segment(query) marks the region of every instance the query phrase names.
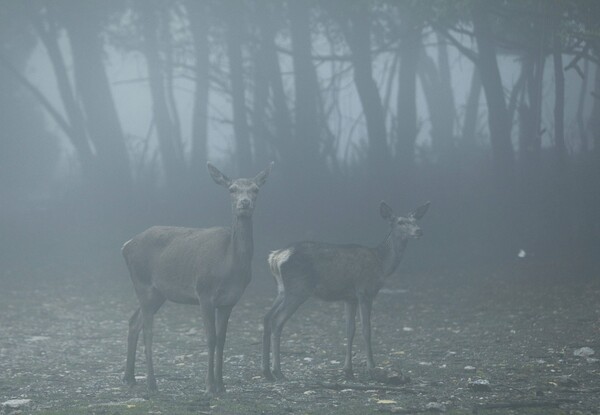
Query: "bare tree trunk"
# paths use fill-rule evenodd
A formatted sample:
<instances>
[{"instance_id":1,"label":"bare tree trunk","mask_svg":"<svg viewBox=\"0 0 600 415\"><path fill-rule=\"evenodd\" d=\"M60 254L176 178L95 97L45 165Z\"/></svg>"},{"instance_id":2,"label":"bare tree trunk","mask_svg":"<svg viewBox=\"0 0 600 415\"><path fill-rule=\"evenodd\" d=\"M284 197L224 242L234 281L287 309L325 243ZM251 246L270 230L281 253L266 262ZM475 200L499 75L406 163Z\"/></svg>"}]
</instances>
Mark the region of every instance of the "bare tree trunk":
<instances>
[{"instance_id":1,"label":"bare tree trunk","mask_svg":"<svg viewBox=\"0 0 600 415\"><path fill-rule=\"evenodd\" d=\"M209 43L209 9L206 1L196 0L189 0L185 3L189 13L190 27L193 37L195 57L195 87L193 117L191 152L190 166L193 178L204 177L205 166L207 159L208 125L208 111L210 80L210 63L209 58L210 54Z\"/></svg>"},{"instance_id":2,"label":"bare tree trunk","mask_svg":"<svg viewBox=\"0 0 600 415\"><path fill-rule=\"evenodd\" d=\"M578 104L576 116L577 123L580 140L581 150L583 153L587 153L589 150L589 145L587 131L584 121L584 115L586 104L586 95L588 92L588 79L590 75L589 66L589 60L585 58L584 64L583 77L579 93Z\"/></svg>"},{"instance_id":3,"label":"bare tree trunk","mask_svg":"<svg viewBox=\"0 0 600 415\"><path fill-rule=\"evenodd\" d=\"M511 141L509 120L496 54L496 49L491 27L484 4L479 2L474 4L473 11L473 21L475 36L479 53L478 63L483 87L485 93L488 109L488 120L495 172L498 178L505 178L511 174L514 162L514 152Z\"/></svg>"},{"instance_id":4,"label":"bare tree trunk","mask_svg":"<svg viewBox=\"0 0 600 415\"><path fill-rule=\"evenodd\" d=\"M60 9L64 19L64 23L68 33L72 54L76 86L84 107L87 123L87 130L94 146L102 180L109 189L119 192L123 195L130 190L131 180L131 175L127 150L125 146L124 137L103 62L103 47L100 37L100 22L97 11L92 3L84 2L79 2Z\"/></svg>"},{"instance_id":5,"label":"bare tree trunk","mask_svg":"<svg viewBox=\"0 0 600 415\"><path fill-rule=\"evenodd\" d=\"M559 169L562 170L566 161L566 149L564 133L564 111L565 89L565 78L563 68L562 52L558 35L554 34L553 60L554 64L555 86L554 126L555 147L558 160Z\"/></svg>"},{"instance_id":6,"label":"bare tree trunk","mask_svg":"<svg viewBox=\"0 0 600 415\"><path fill-rule=\"evenodd\" d=\"M590 132L592 136L592 140L594 145L594 151L595 157L600 167L600 64L596 64L595 73L594 89L592 110L589 122Z\"/></svg>"},{"instance_id":7,"label":"bare tree trunk","mask_svg":"<svg viewBox=\"0 0 600 415\"><path fill-rule=\"evenodd\" d=\"M370 38L371 34L370 26L371 22L367 4L354 8L351 12L349 25L344 25L346 39L351 50L351 58L353 66L353 77L366 121L368 139L367 162L369 182L374 184L389 175L390 161L389 151L387 143L387 131L385 121L385 114L379 91L373 76Z\"/></svg>"},{"instance_id":8,"label":"bare tree trunk","mask_svg":"<svg viewBox=\"0 0 600 415\"><path fill-rule=\"evenodd\" d=\"M168 187L172 190L180 189L182 179L185 178L185 165L180 144L181 138L178 134L175 122L171 119L168 105L162 66L159 53L159 48L157 36L159 24L157 15L158 2L150 0L138 0L138 9L140 13L144 38L143 48L147 63L150 90L152 98L152 109L157 132L160 151Z\"/></svg>"},{"instance_id":9,"label":"bare tree trunk","mask_svg":"<svg viewBox=\"0 0 600 415\"><path fill-rule=\"evenodd\" d=\"M245 92L242 44L244 37L245 27L245 23L243 19L243 3L239 1L235 1L235 10L232 12L226 12L227 26L227 53L229 61L232 96L233 126L235 136L237 163L239 174L248 174L252 169L253 162L251 149L247 115Z\"/></svg>"},{"instance_id":10,"label":"bare tree trunk","mask_svg":"<svg viewBox=\"0 0 600 415\"><path fill-rule=\"evenodd\" d=\"M406 25L403 38L400 47L400 67L399 72L397 102L397 156L401 170L404 174L409 176L414 166L414 147L416 138L418 133L417 126L416 89L417 66L419 54L422 47L422 25L413 21L407 17L405 24Z\"/></svg>"},{"instance_id":11,"label":"bare tree trunk","mask_svg":"<svg viewBox=\"0 0 600 415\"><path fill-rule=\"evenodd\" d=\"M295 114L294 127L294 139L298 160L302 162L301 171L306 171L307 167L313 172L320 169L319 148L321 133L318 111L320 104L319 86L316 71L312 59L312 44L310 27L309 0L291 0L288 2L292 48L292 57L293 61L295 102L294 109Z\"/></svg>"},{"instance_id":12,"label":"bare tree trunk","mask_svg":"<svg viewBox=\"0 0 600 415\"><path fill-rule=\"evenodd\" d=\"M93 182L97 179L98 172L95 163L95 158L90 145L88 134L85 127L85 122L82 111L76 100L75 95L70 82L66 65L58 44L58 32L57 23L49 10L44 21L38 14L38 11L32 10L30 16L33 24L49 56L57 83L58 91L69 122L70 132L68 135L71 143L75 149L81 164L82 170L84 177Z\"/></svg>"},{"instance_id":13,"label":"bare tree trunk","mask_svg":"<svg viewBox=\"0 0 600 415\"><path fill-rule=\"evenodd\" d=\"M479 109L479 105L482 86L478 68L475 66L473 70L465 111L465 116L463 125L462 140L464 144L469 147L475 147L477 124Z\"/></svg>"},{"instance_id":14,"label":"bare tree trunk","mask_svg":"<svg viewBox=\"0 0 600 415\"><path fill-rule=\"evenodd\" d=\"M454 129L455 109L450 77L450 70L448 60L447 49L443 40L438 37L439 44L438 49L438 60L439 64L437 68L433 59L422 49L420 56L420 69L418 73L425 96L430 115L432 146L435 154L444 159L449 155L454 145Z\"/></svg>"},{"instance_id":15,"label":"bare tree trunk","mask_svg":"<svg viewBox=\"0 0 600 415\"><path fill-rule=\"evenodd\" d=\"M273 25L273 19L272 10L266 2L256 2L256 9L261 41L261 49L264 60L262 64L265 72L264 75L268 81L273 99L273 120L275 132L275 136L271 144L275 147L285 161L285 165L289 166L295 158L292 145L293 137L291 116L286 98L279 59L276 48L275 39L276 34Z\"/></svg>"},{"instance_id":16,"label":"bare tree trunk","mask_svg":"<svg viewBox=\"0 0 600 415\"><path fill-rule=\"evenodd\" d=\"M258 50L254 52L254 83L252 109L251 117L252 123L253 142L255 153L255 163L258 165L267 165L269 157L267 153L267 143L270 137L269 129L267 125L266 110L268 105L269 91L269 83L267 66L268 64L266 48L269 47L262 42Z\"/></svg>"}]
</instances>

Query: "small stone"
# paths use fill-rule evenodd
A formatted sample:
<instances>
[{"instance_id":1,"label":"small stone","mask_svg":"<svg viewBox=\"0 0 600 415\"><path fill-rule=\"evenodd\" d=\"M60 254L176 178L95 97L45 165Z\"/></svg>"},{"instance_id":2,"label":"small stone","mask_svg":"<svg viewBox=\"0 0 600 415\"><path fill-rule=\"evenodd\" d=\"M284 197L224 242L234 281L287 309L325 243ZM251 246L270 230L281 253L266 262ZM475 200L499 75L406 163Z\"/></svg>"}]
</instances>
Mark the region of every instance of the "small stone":
<instances>
[{"instance_id":1,"label":"small stone","mask_svg":"<svg viewBox=\"0 0 600 415\"><path fill-rule=\"evenodd\" d=\"M386 404L384 405L392 404L396 404L397 402L393 400L381 399L383 400L379 400L375 403L380 404Z\"/></svg>"},{"instance_id":2,"label":"small stone","mask_svg":"<svg viewBox=\"0 0 600 415\"><path fill-rule=\"evenodd\" d=\"M468 372L473 372L477 369L473 366L468 365L464 367L464 370Z\"/></svg>"},{"instance_id":3,"label":"small stone","mask_svg":"<svg viewBox=\"0 0 600 415\"><path fill-rule=\"evenodd\" d=\"M31 401L31 399L11 399L13 400L8 400L2 403L2 406L12 409L18 409L29 405Z\"/></svg>"},{"instance_id":4,"label":"small stone","mask_svg":"<svg viewBox=\"0 0 600 415\"><path fill-rule=\"evenodd\" d=\"M581 347L581 348L574 350L574 356L587 358L595 354L595 352L592 348L588 347Z\"/></svg>"},{"instance_id":5,"label":"small stone","mask_svg":"<svg viewBox=\"0 0 600 415\"><path fill-rule=\"evenodd\" d=\"M479 392L489 392L492 390L489 381L484 379L475 379L477 380L469 381L468 385L469 389Z\"/></svg>"},{"instance_id":6,"label":"small stone","mask_svg":"<svg viewBox=\"0 0 600 415\"><path fill-rule=\"evenodd\" d=\"M426 404L425 408L430 412L446 412L446 407L443 403L435 402L430 402Z\"/></svg>"},{"instance_id":7,"label":"small stone","mask_svg":"<svg viewBox=\"0 0 600 415\"><path fill-rule=\"evenodd\" d=\"M579 386L579 382L572 378L568 375L562 375L557 378L556 382L559 386L566 387L577 387Z\"/></svg>"}]
</instances>

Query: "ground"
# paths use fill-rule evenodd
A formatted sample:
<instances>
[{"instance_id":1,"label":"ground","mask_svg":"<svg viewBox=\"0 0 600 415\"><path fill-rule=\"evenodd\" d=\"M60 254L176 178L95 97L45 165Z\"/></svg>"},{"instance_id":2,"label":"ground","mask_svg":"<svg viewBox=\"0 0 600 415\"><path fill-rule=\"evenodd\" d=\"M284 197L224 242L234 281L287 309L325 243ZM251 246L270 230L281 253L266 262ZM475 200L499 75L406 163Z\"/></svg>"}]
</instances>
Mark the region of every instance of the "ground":
<instances>
[{"instance_id":1,"label":"ground","mask_svg":"<svg viewBox=\"0 0 600 415\"><path fill-rule=\"evenodd\" d=\"M512 413L545 414L600 414L600 282L596 268L564 265L563 261L516 259L506 264L451 270L402 271L390 280L375 301L372 324L375 359L380 369L378 380L372 381L365 373L364 349L359 325L355 345L356 381L345 382L342 372L345 341L342 305L309 300L292 318L284 330L282 346L282 367L288 382L267 382L261 378L260 361L261 321L276 292L264 268L259 268L253 281L232 314L226 346L225 379L228 393L211 399L203 395L206 362L205 341L197 307L166 304L156 316L154 350L159 393L149 396L145 388L143 350L140 343L137 365L138 384L131 389L121 383L125 359L127 321L137 304L121 258L106 256L107 267L84 261L17 261L1 271L0 310L0 403L17 398L30 400L19 408L0 407L1 414L29 413L44 414L344 414L445 412L453 414L501 414ZM594 356L575 356L575 352L585 346L595 351ZM406 384L396 384L400 371L411 380ZM488 381L490 385L477 388L473 381Z\"/></svg>"}]
</instances>

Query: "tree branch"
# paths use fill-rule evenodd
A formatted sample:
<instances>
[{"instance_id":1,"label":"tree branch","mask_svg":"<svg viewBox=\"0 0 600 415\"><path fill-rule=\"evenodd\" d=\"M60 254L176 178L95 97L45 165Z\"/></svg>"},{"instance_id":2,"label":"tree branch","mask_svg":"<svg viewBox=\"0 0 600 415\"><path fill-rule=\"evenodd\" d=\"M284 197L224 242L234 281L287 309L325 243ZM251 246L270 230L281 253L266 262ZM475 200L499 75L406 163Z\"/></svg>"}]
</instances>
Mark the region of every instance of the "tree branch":
<instances>
[{"instance_id":1,"label":"tree branch","mask_svg":"<svg viewBox=\"0 0 600 415\"><path fill-rule=\"evenodd\" d=\"M13 66L4 56L0 55L0 64L6 68L8 72L14 76L41 104L64 132L68 136L72 139L74 139L74 134L71 127L65 119L36 86L34 85Z\"/></svg>"}]
</instances>

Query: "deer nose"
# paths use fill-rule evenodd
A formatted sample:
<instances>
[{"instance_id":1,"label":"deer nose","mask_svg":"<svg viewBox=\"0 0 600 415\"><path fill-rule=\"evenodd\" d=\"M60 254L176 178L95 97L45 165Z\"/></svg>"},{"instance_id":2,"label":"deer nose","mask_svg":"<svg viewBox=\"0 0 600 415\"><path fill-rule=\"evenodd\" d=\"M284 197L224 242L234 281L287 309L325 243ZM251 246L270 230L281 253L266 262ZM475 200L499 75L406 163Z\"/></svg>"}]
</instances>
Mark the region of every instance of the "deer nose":
<instances>
[{"instance_id":1,"label":"deer nose","mask_svg":"<svg viewBox=\"0 0 600 415\"><path fill-rule=\"evenodd\" d=\"M248 199L242 199L240 202L240 207L244 209L246 209L250 208L250 200Z\"/></svg>"}]
</instances>

